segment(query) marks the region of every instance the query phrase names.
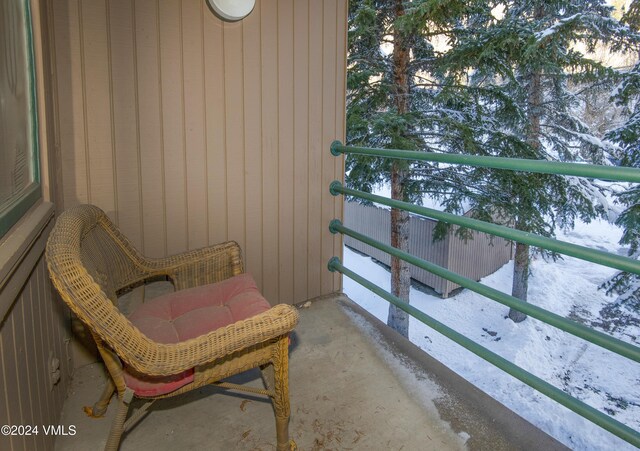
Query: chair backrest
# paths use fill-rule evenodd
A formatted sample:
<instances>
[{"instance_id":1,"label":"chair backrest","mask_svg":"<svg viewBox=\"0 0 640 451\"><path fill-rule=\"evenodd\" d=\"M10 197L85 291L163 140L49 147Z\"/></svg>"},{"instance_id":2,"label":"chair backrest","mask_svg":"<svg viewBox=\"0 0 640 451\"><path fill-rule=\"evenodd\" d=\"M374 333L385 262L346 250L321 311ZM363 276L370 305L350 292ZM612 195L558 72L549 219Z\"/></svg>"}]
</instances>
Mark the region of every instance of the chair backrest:
<instances>
[{"instance_id":1,"label":"chair backrest","mask_svg":"<svg viewBox=\"0 0 640 451\"><path fill-rule=\"evenodd\" d=\"M120 347L111 340L119 341L118 336L133 325L118 311L116 293L121 289L148 277L143 263L144 259L117 229L102 210L92 205L81 205L67 210L58 217L47 243L46 256L50 275L54 285L63 299L71 309L92 331L113 347Z\"/></svg>"}]
</instances>

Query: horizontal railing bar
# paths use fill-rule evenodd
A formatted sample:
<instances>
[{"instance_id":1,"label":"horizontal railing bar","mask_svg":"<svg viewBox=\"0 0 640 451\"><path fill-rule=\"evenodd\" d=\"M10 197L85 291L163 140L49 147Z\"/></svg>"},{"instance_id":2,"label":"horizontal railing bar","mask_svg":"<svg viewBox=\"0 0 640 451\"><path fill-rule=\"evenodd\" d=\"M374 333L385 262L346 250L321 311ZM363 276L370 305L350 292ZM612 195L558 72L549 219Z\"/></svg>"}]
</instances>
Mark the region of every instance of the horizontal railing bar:
<instances>
[{"instance_id":1,"label":"horizontal railing bar","mask_svg":"<svg viewBox=\"0 0 640 451\"><path fill-rule=\"evenodd\" d=\"M473 291L502 304L522 312L545 323L632 360L640 363L640 348L627 343L551 312L463 276L437 265L380 242L344 226L339 220L333 220L329 228L332 233L342 233L416 266Z\"/></svg>"},{"instance_id":2,"label":"horizontal railing bar","mask_svg":"<svg viewBox=\"0 0 640 451\"><path fill-rule=\"evenodd\" d=\"M640 433L620 422L606 415L585 403L569 395L563 391L491 351L445 325L364 278L344 266L337 257L333 257L329 262L328 266L330 271L338 271L377 294L415 318L468 350L543 394L631 444L640 448Z\"/></svg>"},{"instance_id":3,"label":"horizontal railing bar","mask_svg":"<svg viewBox=\"0 0 640 451\"><path fill-rule=\"evenodd\" d=\"M534 246L620 270L640 275L640 261L631 258L593 249L586 247L513 229L508 227L448 213L384 197L345 187L339 181L334 181L330 186L331 193L335 195L340 194L352 196L424 216L504 238L510 240Z\"/></svg>"},{"instance_id":4,"label":"horizontal railing bar","mask_svg":"<svg viewBox=\"0 0 640 451\"><path fill-rule=\"evenodd\" d=\"M345 146L338 141L334 141L331 146L332 155L347 154L353 154L396 159L438 162L516 171L566 175L626 182L640 182L640 169L627 167L598 165L515 158L454 154L389 149L381 149L351 146Z\"/></svg>"}]
</instances>

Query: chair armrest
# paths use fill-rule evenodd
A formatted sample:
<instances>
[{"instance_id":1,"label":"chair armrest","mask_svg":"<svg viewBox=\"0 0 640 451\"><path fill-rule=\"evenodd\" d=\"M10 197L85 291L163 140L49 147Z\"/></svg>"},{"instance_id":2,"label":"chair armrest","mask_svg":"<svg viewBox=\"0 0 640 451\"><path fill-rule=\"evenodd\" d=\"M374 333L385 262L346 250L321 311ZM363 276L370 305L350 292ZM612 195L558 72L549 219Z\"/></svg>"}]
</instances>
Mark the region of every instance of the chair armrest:
<instances>
[{"instance_id":1,"label":"chair armrest","mask_svg":"<svg viewBox=\"0 0 640 451\"><path fill-rule=\"evenodd\" d=\"M297 309L291 305L279 304L260 314L231 324L196 338L175 344L160 344L150 340L145 335L143 342L138 344L131 359L127 359L129 352L117 352L132 368L143 374L154 376L164 376L176 374L195 367L206 364L244 349L279 337L288 334L297 324L299 317Z\"/></svg>"},{"instance_id":2,"label":"chair armrest","mask_svg":"<svg viewBox=\"0 0 640 451\"><path fill-rule=\"evenodd\" d=\"M158 259L145 259L144 264L150 273L166 275L172 279L177 290L218 282L243 273L243 266L241 250L237 242L227 242Z\"/></svg>"}]
</instances>

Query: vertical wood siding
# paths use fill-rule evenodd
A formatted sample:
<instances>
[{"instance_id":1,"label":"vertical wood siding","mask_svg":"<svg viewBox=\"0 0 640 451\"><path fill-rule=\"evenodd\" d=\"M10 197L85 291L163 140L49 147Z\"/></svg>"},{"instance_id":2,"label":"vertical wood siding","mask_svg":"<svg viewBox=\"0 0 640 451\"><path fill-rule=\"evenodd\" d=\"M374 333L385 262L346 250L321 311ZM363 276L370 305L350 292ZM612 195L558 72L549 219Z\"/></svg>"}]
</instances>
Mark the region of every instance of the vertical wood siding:
<instances>
[{"instance_id":1,"label":"vertical wood siding","mask_svg":"<svg viewBox=\"0 0 640 451\"><path fill-rule=\"evenodd\" d=\"M494 272L512 259L512 245L509 241L499 237L495 237L481 232L473 232L473 240L464 240L455 235L455 231L460 227L454 225L448 238L452 241L449 247L448 269L476 281ZM448 281L447 294L460 286Z\"/></svg>"},{"instance_id":2,"label":"vertical wood siding","mask_svg":"<svg viewBox=\"0 0 640 451\"><path fill-rule=\"evenodd\" d=\"M39 434L28 436L0 436L0 449L6 450L11 449L53 449L54 436L43 434L42 425L58 425L62 408L67 392L72 366L67 352L68 324L68 313L61 300L53 298L52 289L43 255L41 257L0 325L0 424L19 425L39 425ZM52 356L60 360L61 379L55 386L51 386L49 365Z\"/></svg>"},{"instance_id":3,"label":"vertical wood siding","mask_svg":"<svg viewBox=\"0 0 640 451\"><path fill-rule=\"evenodd\" d=\"M43 425L59 426L63 402L67 395L73 367L68 350L69 338L69 313L61 300L55 297L46 266L44 250L49 231L53 225L54 206L50 203L62 193L58 191L59 170L57 148L53 133L54 126L51 122L52 94L49 66L54 57L49 51L51 45L47 20L48 1L42 0L31 0L34 37L35 76L38 95L39 141L41 165L43 201L34 206L9 233L0 240L0 425L38 425L38 435L0 435L0 450L54 450L55 435L44 434ZM61 117L59 121L66 133L65 138L79 145L86 140L83 129L74 134L68 124L69 117ZM77 84L61 102L64 108L72 109L83 107L77 100L82 84ZM76 160L66 162L77 172L85 174L87 163L83 155ZM50 364L54 358L59 360L60 380L52 386ZM79 36L75 35L68 43L68 51L58 56L67 61L70 59L71 49L79 46ZM107 172L98 172L94 181L96 185L113 183ZM72 179L67 186L67 194L85 192L87 187L77 187ZM93 128L100 112L93 112L88 122ZM81 77L80 72L71 73L66 67L62 72L71 77ZM109 142L110 137L97 133L94 139ZM105 154L95 154L96 159L105 158ZM94 82L98 83L102 80L98 75Z\"/></svg>"},{"instance_id":4,"label":"vertical wood siding","mask_svg":"<svg viewBox=\"0 0 640 451\"><path fill-rule=\"evenodd\" d=\"M142 251L151 256L161 256L233 239L244 248L246 265L271 303L301 301L340 289L340 278L326 270L327 259L340 254L341 239L328 233L328 221L342 214L341 200L328 194L328 183L344 178L342 160L329 155L329 143L345 136L346 0L257 0L255 9L243 22L223 23L208 9L205 0L60 0L50 7L55 49L55 66L57 134L61 149L64 208L87 201L102 207Z\"/></svg>"},{"instance_id":5,"label":"vertical wood siding","mask_svg":"<svg viewBox=\"0 0 640 451\"><path fill-rule=\"evenodd\" d=\"M494 272L511 259L511 243L504 239L473 231L473 239L465 241L454 234L458 227L454 226L449 234L442 240L434 242L432 238L437 221L414 216L410 217L410 235L409 252L413 255L448 269L476 281ZM390 210L386 209L363 205L353 202L346 202L344 225L385 244L390 244ZM411 277L432 288L446 298L458 285L410 264ZM390 266L390 255L350 237L345 237L345 244Z\"/></svg>"}]
</instances>

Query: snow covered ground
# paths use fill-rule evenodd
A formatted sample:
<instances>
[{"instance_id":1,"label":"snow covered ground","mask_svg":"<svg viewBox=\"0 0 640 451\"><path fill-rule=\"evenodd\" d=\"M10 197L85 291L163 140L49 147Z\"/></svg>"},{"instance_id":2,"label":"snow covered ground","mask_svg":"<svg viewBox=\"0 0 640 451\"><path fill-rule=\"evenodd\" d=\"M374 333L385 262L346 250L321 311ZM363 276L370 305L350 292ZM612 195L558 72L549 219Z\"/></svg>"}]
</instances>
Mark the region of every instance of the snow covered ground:
<instances>
[{"instance_id":1,"label":"snow covered ground","mask_svg":"<svg viewBox=\"0 0 640 451\"><path fill-rule=\"evenodd\" d=\"M411 288L411 303L431 316L509 360L636 430L640 430L640 365L531 318L517 325L507 318L508 308L467 290L447 299L442 299ZM571 448L581 450L636 449L627 443L542 395L417 321L411 318L410 339L431 355L496 399ZM615 300L597 287L616 271L567 256L556 262L539 259L533 260L528 301L565 317L570 317L592 326L599 323L601 308ZM574 231L556 233L559 239L615 253L625 254L618 244L622 230L604 221L596 220L589 224L577 222ZM345 247L344 265L384 288L390 290L389 271L367 258ZM345 276L344 293L384 322L387 318L388 303ZM510 294L513 261L481 282ZM640 344L640 329L631 327L618 327L612 335L635 345Z\"/></svg>"}]
</instances>

